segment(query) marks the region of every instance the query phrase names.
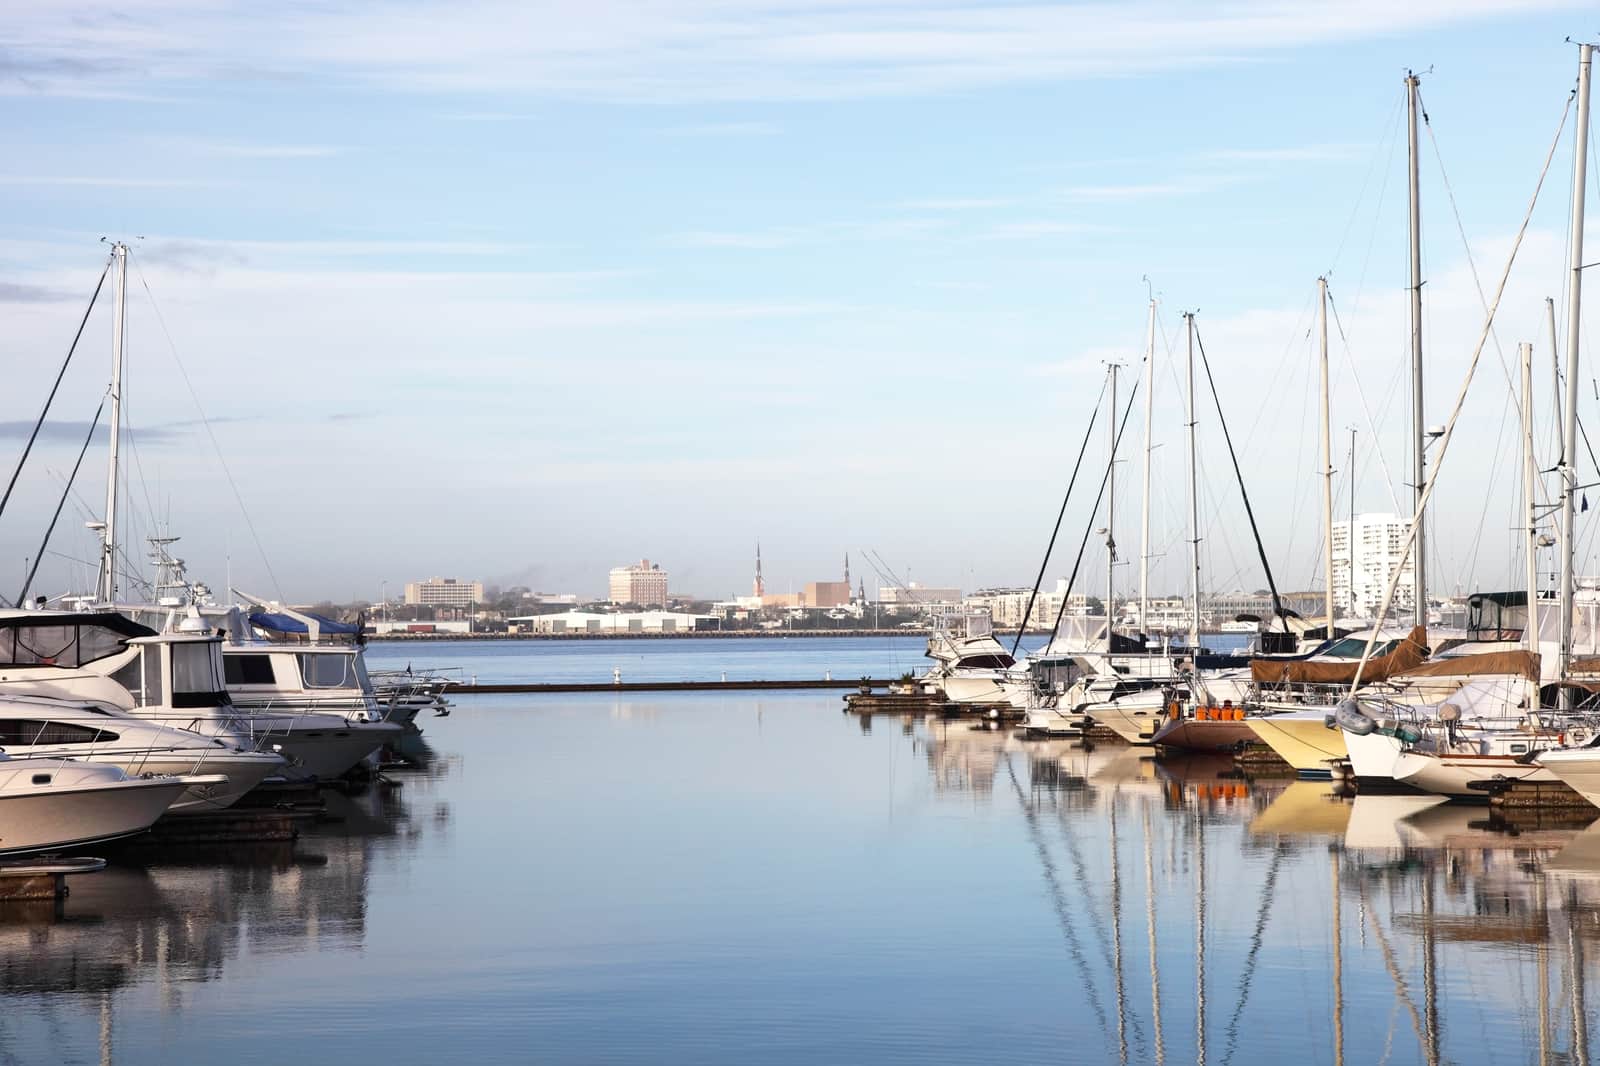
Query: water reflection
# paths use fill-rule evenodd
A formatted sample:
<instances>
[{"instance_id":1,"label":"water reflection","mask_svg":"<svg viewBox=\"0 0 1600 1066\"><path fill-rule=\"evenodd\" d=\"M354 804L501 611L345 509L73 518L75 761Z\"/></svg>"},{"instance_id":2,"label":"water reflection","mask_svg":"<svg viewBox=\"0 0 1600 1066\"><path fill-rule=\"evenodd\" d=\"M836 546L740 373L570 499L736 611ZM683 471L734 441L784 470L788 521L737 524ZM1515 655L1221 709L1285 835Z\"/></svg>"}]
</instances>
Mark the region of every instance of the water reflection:
<instances>
[{"instance_id":1,"label":"water reflection","mask_svg":"<svg viewBox=\"0 0 1600 1066\"><path fill-rule=\"evenodd\" d=\"M375 861L414 849L425 834L451 831L449 809L429 797L435 780L451 772L451 763L436 760L400 777L395 786L374 786L351 796L325 790L326 813L291 842L224 845L151 846L134 843L106 853L111 863L101 873L73 878L65 900L0 904L0 1061L40 1061L38 1047L49 1047L51 1059L69 1059L59 1033L41 1035L25 1026L32 1016L48 1022L61 1007L56 998L81 999L102 1018L99 1055L108 1062L113 1046L115 1008L120 995L150 990L161 1014L181 1012L192 989L222 979L237 960L307 951L360 951L366 938L369 885Z\"/></svg>"},{"instance_id":2,"label":"water reflection","mask_svg":"<svg viewBox=\"0 0 1600 1066\"><path fill-rule=\"evenodd\" d=\"M1329 782L1252 780L1224 756L1162 758L1149 750L1061 741L1040 742L958 722L925 720L910 731L936 797L978 796L1017 815L1060 938L1058 948L1078 986L1086 1056L1128 1061L1274 1062L1318 1044L1335 1063L1381 1061L1455 1062L1508 1058L1544 1063L1590 1061L1590 957L1600 929L1600 811L1552 817L1412 795L1339 795ZM1136 957L1149 983L1129 980Z\"/></svg>"}]
</instances>

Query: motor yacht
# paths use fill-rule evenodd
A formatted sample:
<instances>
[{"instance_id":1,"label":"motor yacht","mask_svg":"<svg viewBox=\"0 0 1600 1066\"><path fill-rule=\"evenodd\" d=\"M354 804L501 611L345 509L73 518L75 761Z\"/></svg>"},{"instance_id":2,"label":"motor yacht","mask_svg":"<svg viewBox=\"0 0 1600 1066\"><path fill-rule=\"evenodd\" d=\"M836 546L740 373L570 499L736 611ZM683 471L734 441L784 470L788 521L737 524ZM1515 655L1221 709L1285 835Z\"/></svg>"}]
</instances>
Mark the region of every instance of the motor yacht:
<instances>
[{"instance_id":1,"label":"motor yacht","mask_svg":"<svg viewBox=\"0 0 1600 1066\"><path fill-rule=\"evenodd\" d=\"M207 783L191 777L164 776L132 777L115 765L43 758L17 758L0 752L0 855L16 855L49 851L104 842L145 832L186 790Z\"/></svg>"},{"instance_id":2,"label":"motor yacht","mask_svg":"<svg viewBox=\"0 0 1600 1066\"><path fill-rule=\"evenodd\" d=\"M21 695L0 696L0 748L14 757L66 758L118 767L133 776L206 776L206 781L194 785L173 803L168 813L177 814L223 809L232 805L267 778L282 771L287 763L278 753L251 750L218 737L209 737L125 714L108 705Z\"/></svg>"}]
</instances>

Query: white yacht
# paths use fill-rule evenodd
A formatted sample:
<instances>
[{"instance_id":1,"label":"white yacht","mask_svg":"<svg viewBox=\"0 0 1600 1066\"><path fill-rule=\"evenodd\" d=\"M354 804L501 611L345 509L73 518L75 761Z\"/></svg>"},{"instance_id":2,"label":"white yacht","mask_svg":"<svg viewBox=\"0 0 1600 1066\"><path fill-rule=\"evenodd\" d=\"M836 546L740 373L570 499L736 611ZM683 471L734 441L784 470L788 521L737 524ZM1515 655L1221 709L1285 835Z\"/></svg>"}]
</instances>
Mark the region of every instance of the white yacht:
<instances>
[{"instance_id":1,"label":"white yacht","mask_svg":"<svg viewBox=\"0 0 1600 1066\"><path fill-rule=\"evenodd\" d=\"M213 632L169 632L159 634L115 612L65 612L15 610L0 612L0 694L28 694L107 705L132 716L201 734L247 750L276 752L288 760L287 776L329 778L340 776L403 732L401 726L340 715L265 707L247 712L234 704L224 684L220 634Z\"/></svg>"},{"instance_id":2,"label":"white yacht","mask_svg":"<svg viewBox=\"0 0 1600 1066\"><path fill-rule=\"evenodd\" d=\"M223 809L232 805L256 786L285 767L285 760L275 752L255 751L219 738L204 736L121 713L108 705L31 696L0 696L0 748L11 756L68 759L114 766L133 776L206 776L172 803L169 813L178 814Z\"/></svg>"},{"instance_id":3,"label":"white yacht","mask_svg":"<svg viewBox=\"0 0 1600 1066\"><path fill-rule=\"evenodd\" d=\"M42 852L108 841L145 832L187 789L205 782L185 777L132 777L113 765L44 758L14 758L0 752L0 856Z\"/></svg>"}]
</instances>

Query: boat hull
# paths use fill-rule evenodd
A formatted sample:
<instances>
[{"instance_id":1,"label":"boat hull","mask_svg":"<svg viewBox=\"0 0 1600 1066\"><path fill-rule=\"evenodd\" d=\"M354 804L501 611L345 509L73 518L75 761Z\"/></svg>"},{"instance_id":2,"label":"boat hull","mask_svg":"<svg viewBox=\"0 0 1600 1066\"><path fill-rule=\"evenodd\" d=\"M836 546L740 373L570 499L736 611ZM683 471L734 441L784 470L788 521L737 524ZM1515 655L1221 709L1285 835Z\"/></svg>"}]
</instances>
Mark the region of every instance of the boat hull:
<instances>
[{"instance_id":1,"label":"boat hull","mask_svg":"<svg viewBox=\"0 0 1600 1066\"><path fill-rule=\"evenodd\" d=\"M1195 752L1230 752L1256 739L1247 721L1219 721L1182 718L1168 721L1154 736L1153 743L1160 746Z\"/></svg>"},{"instance_id":2,"label":"boat hull","mask_svg":"<svg viewBox=\"0 0 1600 1066\"><path fill-rule=\"evenodd\" d=\"M1593 749L1577 749L1579 750L1546 752L1540 758L1540 765L1551 772L1558 779L1581 795L1592 804L1600 807L1600 752Z\"/></svg>"},{"instance_id":3,"label":"boat hull","mask_svg":"<svg viewBox=\"0 0 1600 1066\"><path fill-rule=\"evenodd\" d=\"M188 786L182 779L153 779L121 782L103 786L43 790L17 795L0 796L0 855L18 855L95 844L145 832Z\"/></svg>"},{"instance_id":4,"label":"boat hull","mask_svg":"<svg viewBox=\"0 0 1600 1066\"><path fill-rule=\"evenodd\" d=\"M1357 735L1341 730L1354 776L1361 782L1395 783L1395 764L1402 750L1402 744L1396 737L1384 733L1374 732L1364 735Z\"/></svg>"},{"instance_id":5,"label":"boat hull","mask_svg":"<svg viewBox=\"0 0 1600 1066\"><path fill-rule=\"evenodd\" d=\"M1348 752L1342 731L1328 729L1324 723L1324 715L1321 711L1313 713L1292 712L1247 717L1245 723L1251 730L1254 738L1265 743L1299 774L1330 774L1330 761L1347 758Z\"/></svg>"},{"instance_id":6,"label":"boat hull","mask_svg":"<svg viewBox=\"0 0 1600 1066\"><path fill-rule=\"evenodd\" d=\"M1561 779L1548 768L1539 764L1522 764L1507 756L1434 755L1412 751L1400 752L1395 761L1393 775L1396 780L1434 794L1454 797L1487 799L1489 793L1471 784L1501 779L1529 783L1556 783Z\"/></svg>"}]
</instances>

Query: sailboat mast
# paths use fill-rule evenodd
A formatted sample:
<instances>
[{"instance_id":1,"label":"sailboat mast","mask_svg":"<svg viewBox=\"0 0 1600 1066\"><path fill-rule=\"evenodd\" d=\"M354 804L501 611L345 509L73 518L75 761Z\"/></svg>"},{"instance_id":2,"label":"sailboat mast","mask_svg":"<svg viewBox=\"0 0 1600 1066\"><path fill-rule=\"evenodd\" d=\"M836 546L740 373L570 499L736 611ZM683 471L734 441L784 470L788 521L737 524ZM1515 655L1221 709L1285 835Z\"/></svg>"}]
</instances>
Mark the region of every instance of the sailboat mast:
<instances>
[{"instance_id":1,"label":"sailboat mast","mask_svg":"<svg viewBox=\"0 0 1600 1066\"><path fill-rule=\"evenodd\" d=\"M1575 587L1576 496L1578 491L1576 453L1579 386L1581 313L1581 290L1584 248L1584 223L1590 103L1590 80L1593 45L1581 43L1579 50L1578 107L1575 139L1570 248L1570 290L1567 330L1567 385L1563 444L1562 547L1560 610L1559 676L1564 680L1570 671ZM1573 695L1565 685L1561 687L1561 708L1570 709Z\"/></svg>"},{"instance_id":2,"label":"sailboat mast","mask_svg":"<svg viewBox=\"0 0 1600 1066\"><path fill-rule=\"evenodd\" d=\"M1525 540L1527 599L1525 628L1529 651L1537 654L1539 627L1537 596L1537 562L1536 558L1537 536L1537 474L1534 454L1533 345L1529 341L1520 344L1522 401L1521 407L1524 493L1525 497Z\"/></svg>"},{"instance_id":3,"label":"sailboat mast","mask_svg":"<svg viewBox=\"0 0 1600 1066\"><path fill-rule=\"evenodd\" d=\"M116 568L116 532L122 381L124 353L126 274L127 246L118 240L112 250L116 265L116 277L113 334L114 357L110 395L109 452L100 577L99 598L103 604L114 603L117 597Z\"/></svg>"},{"instance_id":4,"label":"sailboat mast","mask_svg":"<svg viewBox=\"0 0 1600 1066\"><path fill-rule=\"evenodd\" d=\"M1420 78L1409 72L1406 79L1408 103L1409 248L1410 256L1410 298L1414 453L1413 482L1417 504L1420 509L1426 488L1425 452L1426 436L1423 397L1420 188L1418 139L1419 93ZM1427 623L1427 601L1425 515L1419 521L1412 555L1414 571L1414 622L1419 626Z\"/></svg>"},{"instance_id":5,"label":"sailboat mast","mask_svg":"<svg viewBox=\"0 0 1600 1066\"><path fill-rule=\"evenodd\" d=\"M1153 296L1150 301L1146 356L1146 402L1145 406L1144 449L1142 461L1142 495L1139 591L1139 626L1141 635L1147 632L1148 584L1150 549L1150 516L1151 494L1150 489L1153 422L1154 362L1157 304Z\"/></svg>"},{"instance_id":6,"label":"sailboat mast","mask_svg":"<svg viewBox=\"0 0 1600 1066\"><path fill-rule=\"evenodd\" d=\"M1191 562L1192 567L1189 642L1192 655L1196 654L1199 647L1199 630L1200 564L1199 543L1200 537L1196 458L1196 431L1194 365L1194 312L1189 312L1184 315L1187 327L1187 358L1188 467L1189 483Z\"/></svg>"},{"instance_id":7,"label":"sailboat mast","mask_svg":"<svg viewBox=\"0 0 1600 1066\"><path fill-rule=\"evenodd\" d=\"M1321 410L1321 450L1324 480L1323 493L1325 614L1326 620L1325 637L1332 639L1334 614L1333 553L1333 470L1331 463L1330 402L1328 332L1327 327L1328 293L1326 276L1318 278L1319 310Z\"/></svg>"},{"instance_id":8,"label":"sailboat mast","mask_svg":"<svg viewBox=\"0 0 1600 1066\"><path fill-rule=\"evenodd\" d=\"M1115 470L1117 437L1117 381L1118 363L1108 363L1110 409L1108 445L1107 508L1107 523L1105 533L1105 545L1107 554L1106 591L1105 609L1106 617L1106 653L1110 655L1113 645L1113 622L1115 546Z\"/></svg>"}]
</instances>

